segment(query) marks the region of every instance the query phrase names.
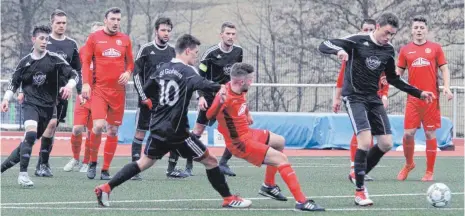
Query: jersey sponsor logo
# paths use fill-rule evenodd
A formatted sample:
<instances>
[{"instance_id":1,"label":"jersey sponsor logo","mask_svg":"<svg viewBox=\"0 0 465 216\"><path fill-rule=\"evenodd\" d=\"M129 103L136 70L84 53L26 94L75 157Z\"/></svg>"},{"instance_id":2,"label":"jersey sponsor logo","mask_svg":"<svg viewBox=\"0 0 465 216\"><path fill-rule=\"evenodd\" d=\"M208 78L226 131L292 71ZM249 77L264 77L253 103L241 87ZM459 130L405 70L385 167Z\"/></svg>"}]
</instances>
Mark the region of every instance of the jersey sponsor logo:
<instances>
[{"instance_id":1,"label":"jersey sponsor logo","mask_svg":"<svg viewBox=\"0 0 465 216\"><path fill-rule=\"evenodd\" d=\"M430 64L430 63L427 59L420 57L416 59L415 59L412 64L412 67L418 67L429 66Z\"/></svg>"},{"instance_id":2,"label":"jersey sponsor logo","mask_svg":"<svg viewBox=\"0 0 465 216\"><path fill-rule=\"evenodd\" d=\"M381 61L377 58L379 57L373 56L369 56L371 57L366 58L366 64L369 69L374 70L378 68L381 64Z\"/></svg>"},{"instance_id":3,"label":"jersey sponsor logo","mask_svg":"<svg viewBox=\"0 0 465 216\"><path fill-rule=\"evenodd\" d=\"M108 49L104 51L103 50L102 56L114 58L119 57L121 56L121 52L116 49L112 48L110 48Z\"/></svg>"},{"instance_id":4,"label":"jersey sponsor logo","mask_svg":"<svg viewBox=\"0 0 465 216\"><path fill-rule=\"evenodd\" d=\"M39 71L40 72L36 72L33 76L33 84L37 86L41 86L45 82L46 78L46 74L43 73Z\"/></svg>"},{"instance_id":5,"label":"jersey sponsor logo","mask_svg":"<svg viewBox=\"0 0 465 216\"><path fill-rule=\"evenodd\" d=\"M107 41L97 41L98 45L99 44L107 43Z\"/></svg>"},{"instance_id":6,"label":"jersey sponsor logo","mask_svg":"<svg viewBox=\"0 0 465 216\"><path fill-rule=\"evenodd\" d=\"M431 53L431 49L430 48L426 48L425 51L425 53L429 53L427 54Z\"/></svg>"},{"instance_id":7,"label":"jersey sponsor logo","mask_svg":"<svg viewBox=\"0 0 465 216\"><path fill-rule=\"evenodd\" d=\"M224 74L226 75L230 75L231 70L232 66L232 64L227 64L227 65L223 67Z\"/></svg>"},{"instance_id":8,"label":"jersey sponsor logo","mask_svg":"<svg viewBox=\"0 0 465 216\"><path fill-rule=\"evenodd\" d=\"M56 53L64 59L67 59L67 54L62 51L57 51Z\"/></svg>"},{"instance_id":9,"label":"jersey sponsor logo","mask_svg":"<svg viewBox=\"0 0 465 216\"><path fill-rule=\"evenodd\" d=\"M117 38L116 43L117 45L121 46L122 45L122 41L118 39Z\"/></svg>"},{"instance_id":10,"label":"jersey sponsor logo","mask_svg":"<svg viewBox=\"0 0 465 216\"><path fill-rule=\"evenodd\" d=\"M243 103L240 108L238 112L238 116L239 116L245 113L247 107L246 103Z\"/></svg>"}]
</instances>

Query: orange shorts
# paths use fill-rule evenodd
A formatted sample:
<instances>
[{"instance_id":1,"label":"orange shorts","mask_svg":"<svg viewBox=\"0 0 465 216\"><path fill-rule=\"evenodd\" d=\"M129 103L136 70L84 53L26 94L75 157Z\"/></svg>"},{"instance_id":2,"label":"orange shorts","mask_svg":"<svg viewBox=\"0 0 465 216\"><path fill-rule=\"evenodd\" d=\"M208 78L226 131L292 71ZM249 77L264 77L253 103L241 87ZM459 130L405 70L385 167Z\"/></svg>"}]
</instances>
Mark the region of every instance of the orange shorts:
<instances>
[{"instance_id":1,"label":"orange shorts","mask_svg":"<svg viewBox=\"0 0 465 216\"><path fill-rule=\"evenodd\" d=\"M241 158L256 166L260 167L263 163L269 147L268 145L270 133L266 130L254 129L249 129L249 133L245 136L237 140L226 142L227 147L234 156Z\"/></svg>"},{"instance_id":2,"label":"orange shorts","mask_svg":"<svg viewBox=\"0 0 465 216\"><path fill-rule=\"evenodd\" d=\"M117 91L109 89L103 89L95 88L92 92L91 100L92 120L102 119L106 119L108 124L117 126L121 125L124 113L125 101L125 91Z\"/></svg>"},{"instance_id":3,"label":"orange shorts","mask_svg":"<svg viewBox=\"0 0 465 216\"><path fill-rule=\"evenodd\" d=\"M81 105L81 101L79 97L77 97L75 102L74 113L74 120L73 125L83 125L89 127L87 128L92 128L93 126L93 124L91 116L91 108L90 106L91 102L89 101L85 101L87 102Z\"/></svg>"},{"instance_id":4,"label":"orange shorts","mask_svg":"<svg viewBox=\"0 0 465 216\"><path fill-rule=\"evenodd\" d=\"M441 116L440 112L439 103L437 99L433 101L433 102L429 104L423 101L413 99L415 100L408 99L405 111L404 129L416 129L420 127L422 123L425 130L435 130L441 127Z\"/></svg>"}]
</instances>

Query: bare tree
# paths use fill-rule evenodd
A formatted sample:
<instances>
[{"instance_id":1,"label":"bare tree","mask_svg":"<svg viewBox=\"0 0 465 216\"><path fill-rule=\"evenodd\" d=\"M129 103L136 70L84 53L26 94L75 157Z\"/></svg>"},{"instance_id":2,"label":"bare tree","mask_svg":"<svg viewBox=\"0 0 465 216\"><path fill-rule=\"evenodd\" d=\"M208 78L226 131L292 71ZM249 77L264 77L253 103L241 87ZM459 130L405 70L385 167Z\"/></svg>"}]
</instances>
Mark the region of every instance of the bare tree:
<instances>
[{"instance_id":1,"label":"bare tree","mask_svg":"<svg viewBox=\"0 0 465 216\"><path fill-rule=\"evenodd\" d=\"M149 41L153 40L154 27L156 19L161 16L163 15L163 13L169 9L171 5L172 1L170 0L153 1L151 0L136 0L137 6L138 4L138 9L145 15L147 22L146 27L146 31L147 41Z\"/></svg>"},{"instance_id":2,"label":"bare tree","mask_svg":"<svg viewBox=\"0 0 465 216\"><path fill-rule=\"evenodd\" d=\"M127 15L126 24L126 33L127 35L131 35L132 27L132 22L135 8L135 4L129 0L123 0L123 4L124 3Z\"/></svg>"}]
</instances>

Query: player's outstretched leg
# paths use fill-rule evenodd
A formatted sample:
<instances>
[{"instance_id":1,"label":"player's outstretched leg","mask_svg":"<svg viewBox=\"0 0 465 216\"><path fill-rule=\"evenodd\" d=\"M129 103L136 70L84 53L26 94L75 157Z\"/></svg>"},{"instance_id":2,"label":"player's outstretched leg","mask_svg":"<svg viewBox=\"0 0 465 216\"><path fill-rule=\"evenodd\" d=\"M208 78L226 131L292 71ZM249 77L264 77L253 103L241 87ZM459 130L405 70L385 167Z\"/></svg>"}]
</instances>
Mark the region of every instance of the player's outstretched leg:
<instances>
[{"instance_id":1,"label":"player's outstretched leg","mask_svg":"<svg viewBox=\"0 0 465 216\"><path fill-rule=\"evenodd\" d=\"M151 167L157 161L150 158L145 155L143 155L141 159L135 162L130 162L132 163L127 164L119 171L116 174L109 182L98 186L94 190L97 197L98 204L101 206L106 207L110 206L109 197L112 190L116 187L127 181L136 175L145 170Z\"/></svg>"},{"instance_id":2,"label":"player's outstretched leg","mask_svg":"<svg viewBox=\"0 0 465 216\"><path fill-rule=\"evenodd\" d=\"M249 200L244 199L238 196L231 194L229 187L226 181L225 177L221 172L218 166L218 161L214 156L210 155L207 148L204 153L199 159L195 159L204 165L206 169L207 176L212 186L223 198L223 202L222 206L232 208L246 208L251 206L252 202Z\"/></svg>"},{"instance_id":3,"label":"player's outstretched leg","mask_svg":"<svg viewBox=\"0 0 465 216\"><path fill-rule=\"evenodd\" d=\"M415 167L414 158L414 151L415 145L414 138L416 130L417 129L405 129L403 139L403 149L406 162L405 164L399 173L398 172L397 178L399 181L403 181L407 178L410 171L412 171Z\"/></svg>"},{"instance_id":4,"label":"player's outstretched leg","mask_svg":"<svg viewBox=\"0 0 465 216\"><path fill-rule=\"evenodd\" d=\"M23 142L21 142L17 148L15 148L6 160L2 162L1 167L1 173L5 172L7 170L15 165L20 162L20 146L21 146Z\"/></svg>"}]
</instances>

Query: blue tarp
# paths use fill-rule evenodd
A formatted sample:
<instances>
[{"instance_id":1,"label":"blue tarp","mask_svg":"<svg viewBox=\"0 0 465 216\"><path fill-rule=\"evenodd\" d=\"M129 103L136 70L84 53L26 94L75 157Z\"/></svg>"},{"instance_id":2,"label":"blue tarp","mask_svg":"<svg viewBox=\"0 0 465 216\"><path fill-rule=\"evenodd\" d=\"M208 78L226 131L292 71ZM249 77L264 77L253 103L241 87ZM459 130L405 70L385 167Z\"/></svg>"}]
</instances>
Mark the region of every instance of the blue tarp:
<instances>
[{"instance_id":1,"label":"blue tarp","mask_svg":"<svg viewBox=\"0 0 465 216\"><path fill-rule=\"evenodd\" d=\"M347 114L319 113L287 113L265 112L252 112L254 119L253 128L267 129L286 138L286 147L300 149L325 149L330 148L349 149L349 145L353 132L349 119ZM119 139L119 143L130 144L134 136L135 130L135 111L126 110L124 116L123 123L118 132ZM452 129L453 125L450 119L442 117L442 127L437 132L438 147L443 148L452 145ZM389 115L393 135L394 145L394 149L402 143L404 117L401 115ZM207 137L203 139L210 146L221 146L216 130L216 124L207 129ZM415 141L416 145L425 145L425 137L423 129L419 129L415 137ZM190 111L188 115L191 128L192 130L197 116L197 112Z\"/></svg>"}]
</instances>

